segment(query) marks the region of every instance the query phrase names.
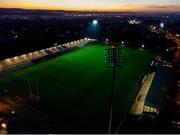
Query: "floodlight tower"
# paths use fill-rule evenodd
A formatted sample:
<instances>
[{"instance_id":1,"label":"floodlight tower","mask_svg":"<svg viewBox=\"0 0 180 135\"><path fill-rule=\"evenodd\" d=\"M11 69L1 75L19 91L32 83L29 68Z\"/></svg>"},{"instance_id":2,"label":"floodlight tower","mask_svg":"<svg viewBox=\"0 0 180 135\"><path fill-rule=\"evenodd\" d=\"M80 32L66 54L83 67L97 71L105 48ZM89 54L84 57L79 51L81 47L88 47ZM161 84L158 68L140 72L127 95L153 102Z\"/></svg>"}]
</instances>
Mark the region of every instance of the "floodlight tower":
<instances>
[{"instance_id":1,"label":"floodlight tower","mask_svg":"<svg viewBox=\"0 0 180 135\"><path fill-rule=\"evenodd\" d=\"M98 24L98 21L97 20L93 20L92 25L93 23L94 36L94 40L96 37L96 28Z\"/></svg>"},{"instance_id":2,"label":"floodlight tower","mask_svg":"<svg viewBox=\"0 0 180 135\"><path fill-rule=\"evenodd\" d=\"M110 97L109 106L109 122L108 133L111 134L112 130L112 115L113 107L113 103L115 92L115 77L116 69L117 67L121 67L122 65L121 47L117 46L112 46L111 48L107 48L105 51L105 63L107 63L108 67L112 68L113 69L112 82L112 88Z\"/></svg>"}]
</instances>

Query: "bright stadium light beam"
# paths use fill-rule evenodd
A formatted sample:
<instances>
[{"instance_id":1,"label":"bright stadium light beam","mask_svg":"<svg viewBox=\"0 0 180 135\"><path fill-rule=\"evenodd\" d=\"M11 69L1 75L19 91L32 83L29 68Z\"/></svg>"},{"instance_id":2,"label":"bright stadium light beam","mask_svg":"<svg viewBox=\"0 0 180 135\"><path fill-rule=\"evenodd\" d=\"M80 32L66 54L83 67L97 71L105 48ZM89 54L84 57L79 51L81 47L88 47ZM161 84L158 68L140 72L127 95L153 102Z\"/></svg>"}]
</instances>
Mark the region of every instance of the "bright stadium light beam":
<instances>
[{"instance_id":1,"label":"bright stadium light beam","mask_svg":"<svg viewBox=\"0 0 180 135\"><path fill-rule=\"evenodd\" d=\"M98 23L98 21L97 20L93 20L93 25L95 25L95 27Z\"/></svg>"},{"instance_id":2,"label":"bright stadium light beam","mask_svg":"<svg viewBox=\"0 0 180 135\"><path fill-rule=\"evenodd\" d=\"M163 22L161 23L160 24L160 29L164 29L165 26Z\"/></svg>"},{"instance_id":3,"label":"bright stadium light beam","mask_svg":"<svg viewBox=\"0 0 180 135\"><path fill-rule=\"evenodd\" d=\"M92 22L94 33L94 40L96 37L96 30L98 23L98 21L97 20L93 20Z\"/></svg>"}]
</instances>

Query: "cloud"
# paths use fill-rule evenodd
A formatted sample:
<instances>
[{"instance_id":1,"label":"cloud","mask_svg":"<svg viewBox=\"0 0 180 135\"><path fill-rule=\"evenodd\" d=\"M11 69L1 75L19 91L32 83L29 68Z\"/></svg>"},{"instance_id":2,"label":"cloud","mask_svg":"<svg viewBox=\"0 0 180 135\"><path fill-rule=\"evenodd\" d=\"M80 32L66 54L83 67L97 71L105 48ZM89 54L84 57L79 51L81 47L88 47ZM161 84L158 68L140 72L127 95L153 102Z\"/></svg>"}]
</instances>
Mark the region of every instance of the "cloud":
<instances>
[{"instance_id":1,"label":"cloud","mask_svg":"<svg viewBox=\"0 0 180 135\"><path fill-rule=\"evenodd\" d=\"M161 6L151 5L146 7L151 8L162 9L175 8L179 8L179 6L171 5L166 6L168 5Z\"/></svg>"},{"instance_id":2,"label":"cloud","mask_svg":"<svg viewBox=\"0 0 180 135\"><path fill-rule=\"evenodd\" d=\"M148 5L150 6L146 6L146 9L160 11L180 11L180 5Z\"/></svg>"}]
</instances>

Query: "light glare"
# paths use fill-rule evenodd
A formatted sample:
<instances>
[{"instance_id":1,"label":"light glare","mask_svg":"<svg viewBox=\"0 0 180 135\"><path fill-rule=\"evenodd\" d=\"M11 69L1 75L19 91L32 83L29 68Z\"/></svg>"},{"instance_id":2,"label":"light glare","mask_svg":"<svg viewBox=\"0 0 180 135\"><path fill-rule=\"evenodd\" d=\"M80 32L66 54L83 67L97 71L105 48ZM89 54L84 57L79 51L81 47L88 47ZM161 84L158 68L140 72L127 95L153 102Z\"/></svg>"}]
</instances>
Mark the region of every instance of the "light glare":
<instances>
[{"instance_id":1,"label":"light glare","mask_svg":"<svg viewBox=\"0 0 180 135\"><path fill-rule=\"evenodd\" d=\"M98 23L98 21L97 20L93 20L93 25L97 25Z\"/></svg>"}]
</instances>

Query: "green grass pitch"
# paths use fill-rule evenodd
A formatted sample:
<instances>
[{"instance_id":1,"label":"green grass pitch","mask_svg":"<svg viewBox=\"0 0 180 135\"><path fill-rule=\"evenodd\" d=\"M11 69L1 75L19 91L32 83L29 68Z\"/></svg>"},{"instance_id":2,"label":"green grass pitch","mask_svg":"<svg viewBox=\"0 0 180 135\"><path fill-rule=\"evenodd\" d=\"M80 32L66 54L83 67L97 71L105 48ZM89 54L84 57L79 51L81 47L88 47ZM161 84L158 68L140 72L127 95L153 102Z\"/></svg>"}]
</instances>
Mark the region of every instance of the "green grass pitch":
<instances>
[{"instance_id":1,"label":"green grass pitch","mask_svg":"<svg viewBox=\"0 0 180 135\"><path fill-rule=\"evenodd\" d=\"M24 69L11 73L3 78L0 79L0 88L4 88L10 91L11 90L23 96L27 96L29 94L28 83L28 79L34 92L36 91L36 83L38 83L38 88L40 92L41 102L45 105L47 109L55 113L53 114L58 114L58 118L68 127L78 130L100 130L107 129L108 125L108 103L111 90L112 69L108 68L104 62L104 51L107 46L105 45L96 44L63 55L48 61L40 63ZM133 101L133 100L138 92L137 86L137 82L145 73L150 62L154 56L152 52L130 49L122 49L123 63L123 67L117 68L116 77L116 96L114 100L113 121L113 127L117 126L120 121L121 121L124 114L128 112Z\"/></svg>"}]
</instances>

